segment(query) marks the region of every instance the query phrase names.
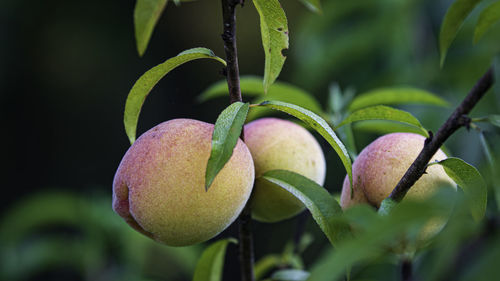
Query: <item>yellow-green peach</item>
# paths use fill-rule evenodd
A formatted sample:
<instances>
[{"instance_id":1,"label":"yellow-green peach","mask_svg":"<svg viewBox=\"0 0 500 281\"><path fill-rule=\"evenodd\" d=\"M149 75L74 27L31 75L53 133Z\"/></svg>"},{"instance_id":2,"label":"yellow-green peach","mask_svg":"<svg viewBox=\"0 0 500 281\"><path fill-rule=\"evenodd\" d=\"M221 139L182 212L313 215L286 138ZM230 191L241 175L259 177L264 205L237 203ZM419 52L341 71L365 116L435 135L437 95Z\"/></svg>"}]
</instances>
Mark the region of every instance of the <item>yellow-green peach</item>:
<instances>
[{"instance_id":1,"label":"yellow-green peach","mask_svg":"<svg viewBox=\"0 0 500 281\"><path fill-rule=\"evenodd\" d=\"M205 190L205 172L211 149L211 141L214 125L191 119L175 119L160 124L143 134L128 150L122 160L115 175L113 185L113 209L130 225L138 231L162 243L173 246L182 246L194 244L210 239L222 231L236 219L249 198L254 180L254 167L251 155L245 144L239 139L230 159L216 177L208 191Z\"/></svg>"},{"instance_id":2,"label":"yellow-green peach","mask_svg":"<svg viewBox=\"0 0 500 281\"><path fill-rule=\"evenodd\" d=\"M354 195L351 199L350 192L349 181L347 175L344 181L341 197L341 205L344 210L353 205L361 203L367 203L377 208L384 199L388 197L391 192L423 148L425 140L423 136L411 133L394 133L380 137L363 149L352 165L353 177L353 189ZM424 199L433 194L437 188L448 186L452 187L456 189L456 185L440 165L433 165L427 168L426 172L414 185L409 191L405 198ZM430 161L443 160L448 157L439 149Z\"/></svg>"},{"instance_id":3,"label":"yellow-green peach","mask_svg":"<svg viewBox=\"0 0 500 281\"><path fill-rule=\"evenodd\" d=\"M263 222L275 222L292 217L302 211L305 207L300 201L287 191L278 186L258 177L268 171L279 169L292 171L300 174L322 185L325 179L326 167L325 159L321 148L315 138L304 128L292 122L275 118L262 118L249 123L245 127L245 141L252 155L255 165L256 181L250 202L253 218Z\"/></svg>"}]
</instances>

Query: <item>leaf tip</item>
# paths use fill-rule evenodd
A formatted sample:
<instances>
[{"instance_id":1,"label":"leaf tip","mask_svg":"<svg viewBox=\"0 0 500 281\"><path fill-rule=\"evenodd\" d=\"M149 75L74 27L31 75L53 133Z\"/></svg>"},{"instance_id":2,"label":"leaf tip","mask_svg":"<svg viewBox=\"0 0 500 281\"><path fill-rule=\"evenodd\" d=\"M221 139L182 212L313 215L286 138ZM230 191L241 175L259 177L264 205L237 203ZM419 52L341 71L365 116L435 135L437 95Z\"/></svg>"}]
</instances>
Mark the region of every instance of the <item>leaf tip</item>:
<instances>
[{"instance_id":1,"label":"leaf tip","mask_svg":"<svg viewBox=\"0 0 500 281\"><path fill-rule=\"evenodd\" d=\"M442 52L441 54L440 61L440 66L441 70L443 68L446 57L446 52Z\"/></svg>"},{"instance_id":2,"label":"leaf tip","mask_svg":"<svg viewBox=\"0 0 500 281\"><path fill-rule=\"evenodd\" d=\"M473 38L473 45L476 45L481 38L482 37L481 34L480 34L477 32L475 32Z\"/></svg>"},{"instance_id":3,"label":"leaf tip","mask_svg":"<svg viewBox=\"0 0 500 281\"><path fill-rule=\"evenodd\" d=\"M209 192L208 191L212 184L214 179L214 177L211 177L208 171L208 168L206 173L205 180L205 192Z\"/></svg>"},{"instance_id":4,"label":"leaf tip","mask_svg":"<svg viewBox=\"0 0 500 281\"><path fill-rule=\"evenodd\" d=\"M126 130L126 133L128 137L130 144L131 145L133 145L136 139L135 134L135 132L133 132Z\"/></svg>"},{"instance_id":5,"label":"leaf tip","mask_svg":"<svg viewBox=\"0 0 500 281\"><path fill-rule=\"evenodd\" d=\"M140 46L139 42L138 41L137 48L138 55L141 59L142 58L146 50L146 47Z\"/></svg>"}]
</instances>

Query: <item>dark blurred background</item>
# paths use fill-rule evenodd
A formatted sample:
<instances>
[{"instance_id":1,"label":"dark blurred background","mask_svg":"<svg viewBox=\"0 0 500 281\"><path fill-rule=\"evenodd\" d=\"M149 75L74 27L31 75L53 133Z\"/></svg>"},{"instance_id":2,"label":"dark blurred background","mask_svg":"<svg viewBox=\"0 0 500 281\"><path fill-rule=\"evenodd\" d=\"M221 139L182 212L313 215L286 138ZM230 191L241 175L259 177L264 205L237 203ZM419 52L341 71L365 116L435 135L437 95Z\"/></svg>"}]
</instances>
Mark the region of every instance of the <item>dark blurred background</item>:
<instances>
[{"instance_id":1,"label":"dark blurred background","mask_svg":"<svg viewBox=\"0 0 500 281\"><path fill-rule=\"evenodd\" d=\"M186 49L194 47L207 47L223 58L221 9L219 1L208 0L183 3L178 7L169 3L155 30L144 57L139 58L135 46L132 15L135 1L66 1L2 0L0 4L0 89L2 106L4 162L0 210L1 278L8 280L190 280L194 266L204 245L185 248L172 248L155 244L132 231L111 209L111 184L114 173L129 144L122 121L125 99L135 80L147 70ZM439 95L455 107L489 66L492 57L500 51L500 28L493 28L476 46L471 43L478 12L473 12L450 48L445 66L440 70L437 39L442 18L452 1L446 0L370 0L323 0L323 14L312 13L296 0L282 0L288 18L290 34L290 51L279 80L294 84L312 93L322 104L326 104L330 84L337 83L343 89L350 87L360 93L379 87L407 85L426 89ZM214 123L218 114L228 103L228 99L218 99L199 104L194 98L211 84L224 78L219 63L201 60L183 65L166 76L154 89L146 100L138 125L138 135L159 123L174 118L192 118ZM238 8L238 48L241 74L262 75L264 64L258 15L251 2L247 0L244 8ZM277 224L254 224L257 259L268 253L280 253L294 231L297 219L293 219ZM461 129L446 144L451 153L477 166L485 175L490 173L480 147L478 134ZM335 153L320 138L329 165L325 187L332 193L339 193L345 172ZM407 109L418 117L426 128L436 130L453 109L407 105ZM310 219L305 227L315 240L304 254L304 264L311 264L328 241ZM500 99L491 93L474 109L473 116L481 116L500 111ZM238 275L235 246L229 246L225 280L236 280ZM377 136L373 133L354 131L359 149ZM499 141L498 132L485 125L483 129L492 145ZM221 236L237 235L233 226ZM484 1L483 6L493 1Z\"/></svg>"}]
</instances>

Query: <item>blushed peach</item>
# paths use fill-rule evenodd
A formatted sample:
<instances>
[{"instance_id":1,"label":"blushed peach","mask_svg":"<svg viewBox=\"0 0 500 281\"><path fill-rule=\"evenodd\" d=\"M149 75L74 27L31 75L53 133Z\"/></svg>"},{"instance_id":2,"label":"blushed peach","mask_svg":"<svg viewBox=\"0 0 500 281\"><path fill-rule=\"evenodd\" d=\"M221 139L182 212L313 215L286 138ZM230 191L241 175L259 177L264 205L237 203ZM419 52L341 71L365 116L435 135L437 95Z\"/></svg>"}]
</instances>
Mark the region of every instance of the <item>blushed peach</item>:
<instances>
[{"instance_id":1,"label":"blushed peach","mask_svg":"<svg viewBox=\"0 0 500 281\"><path fill-rule=\"evenodd\" d=\"M172 246L181 246L194 244L210 239L222 231L236 219L249 198L254 180L254 167L251 155L245 144L239 139L231 158L217 176L208 191L205 191L205 171L211 148L211 141L214 125L190 119L175 119L160 124L143 134L129 149L123 158L115 175L113 185L113 208L127 223L140 232L156 240Z\"/></svg>"},{"instance_id":2,"label":"blushed peach","mask_svg":"<svg viewBox=\"0 0 500 281\"><path fill-rule=\"evenodd\" d=\"M378 208L380 204L391 192L401 178L416 158L424 146L425 137L417 134L409 133L393 133L380 137L363 149L353 164L352 168L353 172L353 187L354 195L351 199L350 192L349 181L346 175L344 182L341 197L341 205L343 209L356 204L363 203L368 203ZM409 191L405 198L423 199L430 195L438 188L445 186L450 186L456 189L456 184L448 176L444 170L440 165L433 165L427 168L426 172L415 184ZM440 150L432 157L431 162L438 160L443 160L447 158L443 151Z\"/></svg>"}]
</instances>

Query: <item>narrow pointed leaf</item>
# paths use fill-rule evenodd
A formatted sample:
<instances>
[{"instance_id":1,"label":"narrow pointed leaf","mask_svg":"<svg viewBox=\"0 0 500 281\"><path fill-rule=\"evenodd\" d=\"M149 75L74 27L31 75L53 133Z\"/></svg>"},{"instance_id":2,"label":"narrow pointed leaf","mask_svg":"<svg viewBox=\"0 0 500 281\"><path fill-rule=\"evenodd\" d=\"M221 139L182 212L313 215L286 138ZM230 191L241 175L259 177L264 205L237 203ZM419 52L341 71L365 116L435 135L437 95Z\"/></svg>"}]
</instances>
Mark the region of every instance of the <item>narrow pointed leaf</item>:
<instances>
[{"instance_id":1,"label":"narrow pointed leaf","mask_svg":"<svg viewBox=\"0 0 500 281\"><path fill-rule=\"evenodd\" d=\"M329 194L327 190L322 187L315 182L299 174L290 171L282 170L273 170L265 173L260 177L279 186L291 193L304 204L311 213L313 218L329 240L331 244L335 246L339 241L346 237L349 233L348 225L338 222L337 218L341 216L342 212L341 208L337 201Z\"/></svg>"},{"instance_id":2,"label":"narrow pointed leaf","mask_svg":"<svg viewBox=\"0 0 500 281\"><path fill-rule=\"evenodd\" d=\"M474 43L477 43L483 36L491 27L491 26L500 21L500 1L497 1L484 9L481 13L475 28L474 35Z\"/></svg>"},{"instance_id":3,"label":"narrow pointed leaf","mask_svg":"<svg viewBox=\"0 0 500 281\"><path fill-rule=\"evenodd\" d=\"M456 0L450 7L447 12L442 23L439 37L440 53L440 64L442 68L446 57L447 51L466 18L481 0Z\"/></svg>"},{"instance_id":4,"label":"narrow pointed leaf","mask_svg":"<svg viewBox=\"0 0 500 281\"><path fill-rule=\"evenodd\" d=\"M124 117L124 123L126 132L131 144L135 141L137 124L140 112L143 104L147 96L155 85L168 73L173 69L189 61L204 58L214 59L226 65L224 60L216 56L211 50L204 48L194 48L185 51L174 57L169 59L163 63L152 68L142 75L135 83L129 93L126 101Z\"/></svg>"},{"instance_id":5,"label":"narrow pointed leaf","mask_svg":"<svg viewBox=\"0 0 500 281\"><path fill-rule=\"evenodd\" d=\"M231 157L240 135L249 109L249 103L235 102L226 108L219 116L215 124L214 131L212 137L212 144L211 153L207 163L205 179L205 188L208 189L217 175Z\"/></svg>"},{"instance_id":6,"label":"narrow pointed leaf","mask_svg":"<svg viewBox=\"0 0 500 281\"><path fill-rule=\"evenodd\" d=\"M321 13L321 5L320 0L298 0L301 2L310 10L316 13Z\"/></svg>"},{"instance_id":7,"label":"narrow pointed leaf","mask_svg":"<svg viewBox=\"0 0 500 281\"><path fill-rule=\"evenodd\" d=\"M265 94L261 77L251 76L245 76L240 79L240 86L243 96L258 96L251 102L255 104L271 99L300 105L305 108L312 111L317 114L322 114L322 110L321 106L311 93L306 92L300 88L288 83L277 81L269 87L267 94ZM197 97L198 101L203 102L216 97L227 97L228 93L228 89L226 80L221 80L211 86ZM258 109L256 108L248 113L248 120L253 120L261 116L266 114L268 110L263 108Z\"/></svg>"},{"instance_id":8,"label":"narrow pointed leaf","mask_svg":"<svg viewBox=\"0 0 500 281\"><path fill-rule=\"evenodd\" d=\"M368 120L366 121L362 121L358 122L353 125L353 129L357 131L370 132L380 134L387 134L397 132L409 132L419 134L427 137L427 133L424 132L419 128L409 125L402 123L384 120Z\"/></svg>"},{"instance_id":9,"label":"narrow pointed leaf","mask_svg":"<svg viewBox=\"0 0 500 281\"><path fill-rule=\"evenodd\" d=\"M255 280L260 280L266 275L273 269L283 264L282 257L280 256L275 254L271 254L263 257L256 262L254 268Z\"/></svg>"},{"instance_id":10,"label":"narrow pointed leaf","mask_svg":"<svg viewBox=\"0 0 500 281\"><path fill-rule=\"evenodd\" d=\"M496 160L492 151L490 145L483 132L479 132L480 141L485 155L488 160L490 168L492 175L496 174L498 170L497 165L497 160ZM492 183L495 199L498 209L500 209L500 183L499 179L500 179L498 176L493 176L492 179Z\"/></svg>"},{"instance_id":11,"label":"narrow pointed leaf","mask_svg":"<svg viewBox=\"0 0 500 281\"><path fill-rule=\"evenodd\" d=\"M278 101L265 101L258 105L259 106L267 107L287 113L301 120L310 126L322 136L332 147L340 158L346 170L352 187L352 164L349 155L345 146L337 136L325 120L316 114L310 111L296 105Z\"/></svg>"},{"instance_id":12,"label":"narrow pointed leaf","mask_svg":"<svg viewBox=\"0 0 500 281\"><path fill-rule=\"evenodd\" d=\"M203 253L197 264L194 274L193 281L222 281L222 276L226 249L229 243L237 243L236 239L230 238L228 239L220 240L210 245Z\"/></svg>"},{"instance_id":13,"label":"narrow pointed leaf","mask_svg":"<svg viewBox=\"0 0 500 281\"><path fill-rule=\"evenodd\" d=\"M286 15L278 0L253 0L254 5L259 13L261 30L262 42L265 54L264 85L265 92L267 92L268 88L276 79L281 71L286 58L283 54L283 50L287 50L289 46L288 27Z\"/></svg>"},{"instance_id":14,"label":"narrow pointed leaf","mask_svg":"<svg viewBox=\"0 0 500 281\"><path fill-rule=\"evenodd\" d=\"M492 115L488 116L488 122L495 126L500 127L500 115Z\"/></svg>"},{"instance_id":15,"label":"narrow pointed leaf","mask_svg":"<svg viewBox=\"0 0 500 281\"><path fill-rule=\"evenodd\" d=\"M376 106L368 107L356 111L352 113L344 119L341 123L336 126L336 129L348 124L359 121L376 120L383 120L394 121L403 123L419 128L424 133L428 136L426 131L415 117L409 113L405 111L381 105Z\"/></svg>"},{"instance_id":16,"label":"narrow pointed leaf","mask_svg":"<svg viewBox=\"0 0 500 281\"><path fill-rule=\"evenodd\" d=\"M300 104L304 108L322 116L323 112L321 106L314 96L306 92L301 89L286 83L274 83L270 88L266 96L259 96L251 102L255 104L258 104L270 99L284 102L294 104ZM253 120L270 113L268 109L262 108L256 108L249 113L248 120Z\"/></svg>"},{"instance_id":17,"label":"narrow pointed leaf","mask_svg":"<svg viewBox=\"0 0 500 281\"><path fill-rule=\"evenodd\" d=\"M490 165L493 167L495 166L495 159L491 150L490 145L489 145L483 132L479 132L480 141L485 155Z\"/></svg>"},{"instance_id":18,"label":"narrow pointed leaf","mask_svg":"<svg viewBox=\"0 0 500 281\"><path fill-rule=\"evenodd\" d=\"M167 3L167 0L137 0L134 11L134 22L136 42L138 52L140 57L143 55L146 49L156 24L158 20L161 16Z\"/></svg>"},{"instance_id":19,"label":"narrow pointed leaf","mask_svg":"<svg viewBox=\"0 0 500 281\"><path fill-rule=\"evenodd\" d=\"M377 105L411 104L419 104L443 106L447 106L448 104L445 100L427 91L414 88L380 88L357 96L351 103L348 108L349 111L355 111L362 108Z\"/></svg>"},{"instance_id":20,"label":"narrow pointed leaf","mask_svg":"<svg viewBox=\"0 0 500 281\"><path fill-rule=\"evenodd\" d=\"M361 263L365 261L375 261L382 256L387 254L387 250L391 244L400 239L402 234L408 231L418 232L428 222L430 218L441 216L449 211L452 207L454 200L449 196L456 192L446 189L446 196L433 197L425 201L404 201L394 206L393 211L387 215L381 216L377 215L373 209L365 205L360 205L352 207L345 211L343 218L351 224L362 228L363 231L357 231L353 239L345 239L333 250L329 250L315 265L310 268L311 275L307 281L321 281L338 280L351 267L357 263Z\"/></svg>"},{"instance_id":21,"label":"narrow pointed leaf","mask_svg":"<svg viewBox=\"0 0 500 281\"><path fill-rule=\"evenodd\" d=\"M240 76L240 88L243 96L256 96L264 94L264 90L262 82L262 78L257 76L247 76ZM200 94L197 98L197 102L204 102L214 98L223 97L227 97L229 90L228 92L227 80L223 79L211 85ZM272 87L269 89L269 93L271 93ZM276 82L277 85L280 82Z\"/></svg>"},{"instance_id":22,"label":"narrow pointed leaf","mask_svg":"<svg viewBox=\"0 0 500 281\"><path fill-rule=\"evenodd\" d=\"M276 281L305 281L310 275L307 271L296 269L285 269L274 272L271 277L271 280Z\"/></svg>"},{"instance_id":23,"label":"narrow pointed leaf","mask_svg":"<svg viewBox=\"0 0 500 281\"><path fill-rule=\"evenodd\" d=\"M436 163L442 165L445 171L451 179L455 181L463 190L468 200L473 218L477 221L481 220L484 216L486 210L487 198L487 187L479 171L473 166L458 158L451 157Z\"/></svg>"}]
</instances>

